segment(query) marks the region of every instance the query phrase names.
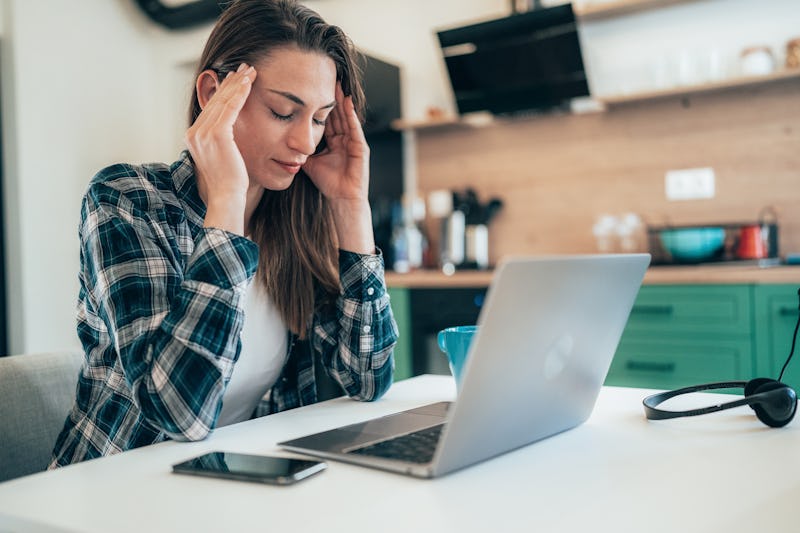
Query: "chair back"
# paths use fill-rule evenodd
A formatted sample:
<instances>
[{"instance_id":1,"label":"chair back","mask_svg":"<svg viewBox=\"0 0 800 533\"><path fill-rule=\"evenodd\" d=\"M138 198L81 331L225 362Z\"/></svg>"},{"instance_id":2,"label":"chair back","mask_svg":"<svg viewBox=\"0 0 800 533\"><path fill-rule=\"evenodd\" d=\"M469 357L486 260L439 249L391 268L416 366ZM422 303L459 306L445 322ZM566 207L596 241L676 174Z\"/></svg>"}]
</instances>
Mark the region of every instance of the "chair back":
<instances>
[{"instance_id":1,"label":"chair back","mask_svg":"<svg viewBox=\"0 0 800 533\"><path fill-rule=\"evenodd\" d=\"M0 357L0 482L45 470L48 465L58 435L74 402L79 371L83 358L81 352L64 352L17 355Z\"/></svg>"}]
</instances>

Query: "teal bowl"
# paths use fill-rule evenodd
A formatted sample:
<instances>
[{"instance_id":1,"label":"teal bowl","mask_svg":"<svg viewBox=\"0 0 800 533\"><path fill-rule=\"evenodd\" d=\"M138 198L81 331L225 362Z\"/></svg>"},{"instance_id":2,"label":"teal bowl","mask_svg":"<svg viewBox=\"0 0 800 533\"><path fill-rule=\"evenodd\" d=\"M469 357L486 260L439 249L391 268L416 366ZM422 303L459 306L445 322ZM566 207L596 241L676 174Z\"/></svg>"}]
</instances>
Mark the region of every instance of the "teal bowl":
<instances>
[{"instance_id":1,"label":"teal bowl","mask_svg":"<svg viewBox=\"0 0 800 533\"><path fill-rule=\"evenodd\" d=\"M674 260L684 262L698 262L712 259L722 251L725 239L725 229L721 227L699 227L695 228L682 228L662 230L659 235L662 244Z\"/></svg>"}]
</instances>

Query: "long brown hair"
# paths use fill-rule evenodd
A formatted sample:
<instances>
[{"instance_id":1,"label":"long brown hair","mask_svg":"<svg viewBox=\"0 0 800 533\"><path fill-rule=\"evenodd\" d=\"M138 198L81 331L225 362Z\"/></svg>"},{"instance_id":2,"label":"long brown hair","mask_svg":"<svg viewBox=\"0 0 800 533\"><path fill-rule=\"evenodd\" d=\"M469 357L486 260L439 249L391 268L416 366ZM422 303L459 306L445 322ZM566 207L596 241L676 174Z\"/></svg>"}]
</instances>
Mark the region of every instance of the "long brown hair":
<instances>
[{"instance_id":1,"label":"long brown hair","mask_svg":"<svg viewBox=\"0 0 800 533\"><path fill-rule=\"evenodd\" d=\"M331 305L339 291L338 252L330 204L301 169L290 187L283 191L265 191L252 219L250 230L254 241L259 245L260 255L257 278L262 281L290 331L304 338L314 311L320 306ZM295 46L302 50L322 53L333 60L344 94L352 96L358 115L363 119L364 99L357 53L349 39L340 28L326 23L317 13L291 0L237 0L227 7L211 32L198 66L196 76L208 69L215 71L220 77L234 70L243 62L253 65L278 47ZM196 92L191 97L189 123L193 123L201 112Z\"/></svg>"}]
</instances>

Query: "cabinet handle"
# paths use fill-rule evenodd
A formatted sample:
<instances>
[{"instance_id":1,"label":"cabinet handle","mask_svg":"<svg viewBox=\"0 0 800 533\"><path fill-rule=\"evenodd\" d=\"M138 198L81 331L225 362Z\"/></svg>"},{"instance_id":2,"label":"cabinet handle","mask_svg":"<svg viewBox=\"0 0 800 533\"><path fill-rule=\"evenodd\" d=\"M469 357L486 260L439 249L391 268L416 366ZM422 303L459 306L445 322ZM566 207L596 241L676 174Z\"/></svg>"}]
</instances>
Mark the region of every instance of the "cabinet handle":
<instances>
[{"instance_id":1,"label":"cabinet handle","mask_svg":"<svg viewBox=\"0 0 800 533\"><path fill-rule=\"evenodd\" d=\"M674 311L674 307L671 305L635 305L632 310L633 313L653 315L671 315Z\"/></svg>"},{"instance_id":2,"label":"cabinet handle","mask_svg":"<svg viewBox=\"0 0 800 533\"><path fill-rule=\"evenodd\" d=\"M777 313L781 316L796 316L798 313L798 308L790 307L781 307Z\"/></svg>"},{"instance_id":3,"label":"cabinet handle","mask_svg":"<svg viewBox=\"0 0 800 533\"><path fill-rule=\"evenodd\" d=\"M675 362L658 362L636 361L630 360L626 362L626 369L630 371L642 371L651 372L670 373L675 371Z\"/></svg>"}]
</instances>

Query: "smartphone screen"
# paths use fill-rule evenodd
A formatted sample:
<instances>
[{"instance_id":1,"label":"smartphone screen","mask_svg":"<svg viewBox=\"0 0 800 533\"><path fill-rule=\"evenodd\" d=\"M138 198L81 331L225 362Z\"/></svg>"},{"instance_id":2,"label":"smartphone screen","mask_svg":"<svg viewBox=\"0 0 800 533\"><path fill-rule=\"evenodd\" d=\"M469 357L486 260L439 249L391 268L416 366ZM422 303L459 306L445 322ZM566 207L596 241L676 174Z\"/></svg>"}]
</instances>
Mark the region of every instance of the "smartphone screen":
<instances>
[{"instance_id":1,"label":"smartphone screen","mask_svg":"<svg viewBox=\"0 0 800 533\"><path fill-rule=\"evenodd\" d=\"M173 465L173 472L180 473L198 475L282 485L291 484L306 478L325 469L327 465L322 461L234 453L228 452L212 452L178 464Z\"/></svg>"}]
</instances>

